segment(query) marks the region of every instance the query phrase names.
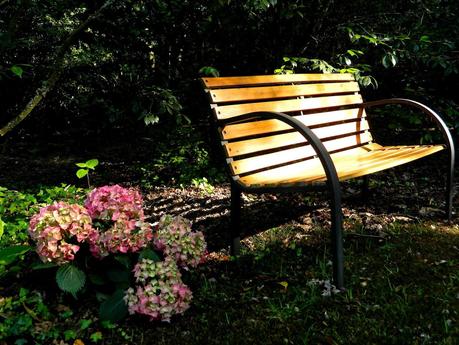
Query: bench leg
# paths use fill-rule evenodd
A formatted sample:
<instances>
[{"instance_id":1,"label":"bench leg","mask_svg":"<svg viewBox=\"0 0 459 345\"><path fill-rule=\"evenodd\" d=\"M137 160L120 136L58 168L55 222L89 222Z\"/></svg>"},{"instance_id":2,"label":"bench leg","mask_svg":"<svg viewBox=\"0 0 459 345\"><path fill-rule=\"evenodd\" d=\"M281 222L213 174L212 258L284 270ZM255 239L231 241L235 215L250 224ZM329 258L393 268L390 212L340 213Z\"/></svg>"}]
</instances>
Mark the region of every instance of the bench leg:
<instances>
[{"instance_id":1,"label":"bench leg","mask_svg":"<svg viewBox=\"0 0 459 345\"><path fill-rule=\"evenodd\" d=\"M230 253L232 256L236 256L240 254L240 239L241 217L241 192L239 188L233 183L231 183L231 210L230 208L231 222L230 224L231 228L230 234L231 236Z\"/></svg>"},{"instance_id":2,"label":"bench leg","mask_svg":"<svg viewBox=\"0 0 459 345\"><path fill-rule=\"evenodd\" d=\"M330 188L331 230L332 251L333 259L333 278L335 286L340 290L344 290L344 263L343 242L342 225L343 221L341 203L341 196L339 188ZM339 182L336 181L336 183L332 183L331 185L339 186Z\"/></svg>"},{"instance_id":3,"label":"bench leg","mask_svg":"<svg viewBox=\"0 0 459 345\"><path fill-rule=\"evenodd\" d=\"M453 202L454 184L454 155L453 151L450 155L449 165L449 169L447 177L446 194L446 215L449 222L451 222L452 218L452 206Z\"/></svg>"}]
</instances>

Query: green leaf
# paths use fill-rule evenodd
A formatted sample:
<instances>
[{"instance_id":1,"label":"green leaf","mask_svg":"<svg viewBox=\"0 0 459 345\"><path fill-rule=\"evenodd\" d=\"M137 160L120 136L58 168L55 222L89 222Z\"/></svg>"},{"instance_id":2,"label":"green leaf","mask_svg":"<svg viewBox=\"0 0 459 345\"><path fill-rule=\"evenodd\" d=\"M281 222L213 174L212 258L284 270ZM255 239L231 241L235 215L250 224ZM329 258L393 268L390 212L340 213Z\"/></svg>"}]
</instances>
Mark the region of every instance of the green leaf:
<instances>
[{"instance_id":1,"label":"green leaf","mask_svg":"<svg viewBox=\"0 0 459 345\"><path fill-rule=\"evenodd\" d=\"M90 335L90 340L94 342L98 342L98 341L103 339L102 333L99 331L95 332Z\"/></svg>"},{"instance_id":2,"label":"green leaf","mask_svg":"<svg viewBox=\"0 0 459 345\"><path fill-rule=\"evenodd\" d=\"M203 66L199 71L199 73L208 76L219 77L219 72L216 68L209 66Z\"/></svg>"},{"instance_id":3,"label":"green leaf","mask_svg":"<svg viewBox=\"0 0 459 345\"><path fill-rule=\"evenodd\" d=\"M77 337L77 333L73 330L66 330L64 333L64 337L65 341L67 341L75 339Z\"/></svg>"},{"instance_id":4,"label":"green leaf","mask_svg":"<svg viewBox=\"0 0 459 345\"><path fill-rule=\"evenodd\" d=\"M56 281L60 289L66 292L68 292L74 295L83 288L86 281L86 274L81 270L75 266L71 264L66 265L62 266L57 270L56 275Z\"/></svg>"},{"instance_id":5,"label":"green leaf","mask_svg":"<svg viewBox=\"0 0 459 345\"><path fill-rule=\"evenodd\" d=\"M385 55L384 55L382 59L382 63L385 68L389 68L390 66L389 59L389 55L387 54Z\"/></svg>"},{"instance_id":6,"label":"green leaf","mask_svg":"<svg viewBox=\"0 0 459 345\"><path fill-rule=\"evenodd\" d=\"M85 163L76 163L75 165L78 167L83 168L87 168L87 164Z\"/></svg>"},{"instance_id":7,"label":"green leaf","mask_svg":"<svg viewBox=\"0 0 459 345\"><path fill-rule=\"evenodd\" d=\"M86 319L82 319L80 322L80 329L83 330L87 329L92 324L92 320Z\"/></svg>"},{"instance_id":8,"label":"green leaf","mask_svg":"<svg viewBox=\"0 0 459 345\"><path fill-rule=\"evenodd\" d=\"M422 36L421 36L419 40L422 42L431 43L429 36L425 35L424 35Z\"/></svg>"},{"instance_id":9,"label":"green leaf","mask_svg":"<svg viewBox=\"0 0 459 345\"><path fill-rule=\"evenodd\" d=\"M127 305L124 300L124 290L116 290L114 294L108 299L100 305L99 313L101 320L105 320L109 321L116 322L122 319L127 315L128 311Z\"/></svg>"},{"instance_id":10,"label":"green leaf","mask_svg":"<svg viewBox=\"0 0 459 345\"><path fill-rule=\"evenodd\" d=\"M15 65L10 68L10 69L12 73L21 78L22 78L23 70L20 66Z\"/></svg>"},{"instance_id":11,"label":"green leaf","mask_svg":"<svg viewBox=\"0 0 459 345\"><path fill-rule=\"evenodd\" d=\"M80 169L76 172L76 176L81 179L82 178L88 174L88 170L86 169Z\"/></svg>"},{"instance_id":12,"label":"green leaf","mask_svg":"<svg viewBox=\"0 0 459 345\"><path fill-rule=\"evenodd\" d=\"M145 248L140 252L138 260L147 259L154 260L152 261L157 262L161 261L161 259L155 251L149 248Z\"/></svg>"},{"instance_id":13,"label":"green leaf","mask_svg":"<svg viewBox=\"0 0 459 345\"><path fill-rule=\"evenodd\" d=\"M108 320L103 320L105 321L101 321L101 326L105 329L112 329L116 328L116 324L115 324Z\"/></svg>"},{"instance_id":14,"label":"green leaf","mask_svg":"<svg viewBox=\"0 0 459 345\"><path fill-rule=\"evenodd\" d=\"M98 166L99 162L98 159L92 159L85 162L87 168L92 169L90 170L94 170L95 167Z\"/></svg>"},{"instance_id":15,"label":"green leaf","mask_svg":"<svg viewBox=\"0 0 459 345\"><path fill-rule=\"evenodd\" d=\"M0 239L1 239L4 233L4 229L5 223L1 218L0 216Z\"/></svg>"},{"instance_id":16,"label":"green leaf","mask_svg":"<svg viewBox=\"0 0 459 345\"><path fill-rule=\"evenodd\" d=\"M32 247L23 245L18 245L16 246L11 246L0 250L0 265L7 265L13 263L19 256L23 255L32 249Z\"/></svg>"}]
</instances>

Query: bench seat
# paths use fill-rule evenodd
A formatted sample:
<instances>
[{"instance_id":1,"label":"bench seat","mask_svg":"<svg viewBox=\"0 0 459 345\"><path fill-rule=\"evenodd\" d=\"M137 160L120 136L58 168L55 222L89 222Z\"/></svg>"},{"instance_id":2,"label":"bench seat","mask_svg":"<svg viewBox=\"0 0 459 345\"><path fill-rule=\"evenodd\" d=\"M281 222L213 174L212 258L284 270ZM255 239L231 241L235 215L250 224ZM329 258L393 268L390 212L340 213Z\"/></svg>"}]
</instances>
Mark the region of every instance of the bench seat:
<instances>
[{"instance_id":1,"label":"bench seat","mask_svg":"<svg viewBox=\"0 0 459 345\"><path fill-rule=\"evenodd\" d=\"M330 156L335 166L339 180L344 180L363 176L413 161L444 149L445 145L401 146L383 146L374 143L341 152L333 153ZM318 158L312 159L255 173L250 175L240 177L240 182L247 186L256 187L270 185L283 185L287 184L325 182L326 180L326 175L322 165Z\"/></svg>"}]
</instances>

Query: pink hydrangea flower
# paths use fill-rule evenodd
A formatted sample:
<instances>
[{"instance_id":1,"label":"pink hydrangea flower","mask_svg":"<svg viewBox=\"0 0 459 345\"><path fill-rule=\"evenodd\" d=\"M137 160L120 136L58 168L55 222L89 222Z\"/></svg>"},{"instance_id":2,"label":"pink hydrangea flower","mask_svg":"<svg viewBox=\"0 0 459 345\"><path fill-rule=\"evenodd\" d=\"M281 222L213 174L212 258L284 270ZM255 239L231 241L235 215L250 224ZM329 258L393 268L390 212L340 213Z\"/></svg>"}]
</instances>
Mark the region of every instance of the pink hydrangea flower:
<instances>
[{"instance_id":1,"label":"pink hydrangea flower","mask_svg":"<svg viewBox=\"0 0 459 345\"><path fill-rule=\"evenodd\" d=\"M157 249L162 251L166 257L170 257L174 259L181 268L188 269L191 267L195 267L203 261L206 253L206 243L202 232L192 232L191 227L191 222L181 216L173 217L169 215L164 215L160 220L157 226L157 231L155 235L155 245Z\"/></svg>"},{"instance_id":2,"label":"pink hydrangea flower","mask_svg":"<svg viewBox=\"0 0 459 345\"><path fill-rule=\"evenodd\" d=\"M117 221L121 217L132 219L143 219L145 218L142 206L143 202L141 194L138 190L125 188L118 185L111 186L105 186L93 189L84 203L91 217L96 219Z\"/></svg>"},{"instance_id":3,"label":"pink hydrangea flower","mask_svg":"<svg viewBox=\"0 0 459 345\"><path fill-rule=\"evenodd\" d=\"M165 261L157 262L147 259L143 259L134 267L134 275L138 284L136 288L130 288L127 290L124 298L130 314L138 313L149 316L151 320L156 320L169 321L172 316L185 312L189 307L192 296L191 290L182 282L179 270L174 260L167 257Z\"/></svg>"},{"instance_id":4,"label":"pink hydrangea flower","mask_svg":"<svg viewBox=\"0 0 459 345\"><path fill-rule=\"evenodd\" d=\"M102 257L111 253L119 253L136 252L145 247L153 238L151 227L146 221L142 206L143 202L141 194L137 190L124 188L118 185L95 188L90 194L85 202L85 206L93 219L95 224L99 224L99 236L91 242L90 250L95 257Z\"/></svg>"},{"instance_id":5,"label":"pink hydrangea flower","mask_svg":"<svg viewBox=\"0 0 459 345\"><path fill-rule=\"evenodd\" d=\"M31 218L29 226L29 235L37 244L36 251L43 262L53 262L61 265L73 260L76 252L81 248L76 244L88 241L97 237L97 231L93 228L91 219L87 211L79 205L62 202L56 202L50 205L40 208L39 212Z\"/></svg>"}]
</instances>

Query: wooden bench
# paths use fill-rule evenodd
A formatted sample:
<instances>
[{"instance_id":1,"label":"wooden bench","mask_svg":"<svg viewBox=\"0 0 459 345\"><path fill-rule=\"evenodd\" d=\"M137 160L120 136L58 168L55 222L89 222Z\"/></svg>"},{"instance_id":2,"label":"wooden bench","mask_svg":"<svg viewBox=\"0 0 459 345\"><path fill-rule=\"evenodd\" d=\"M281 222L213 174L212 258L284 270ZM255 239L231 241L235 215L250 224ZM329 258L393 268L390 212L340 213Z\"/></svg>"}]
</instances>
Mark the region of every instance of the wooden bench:
<instances>
[{"instance_id":1,"label":"wooden bench","mask_svg":"<svg viewBox=\"0 0 459 345\"><path fill-rule=\"evenodd\" d=\"M201 78L210 99L211 108L216 120L231 177L231 201L232 253L237 254L239 250L240 233L241 191L256 193L292 191L327 187L330 195L331 219L331 233L333 253L333 277L337 288L344 288L343 269L342 220L340 186L339 181L364 176L364 188L368 188L368 174L403 164L446 149L449 155L446 192L446 215L451 220L453 183L454 145L449 130L441 118L428 107L415 101L404 99L391 99L364 103L357 83L352 74L293 74L281 75ZM367 119L366 108L387 104L400 104L417 108L437 124L445 139L445 145L382 146L374 142Z\"/></svg>"}]
</instances>

